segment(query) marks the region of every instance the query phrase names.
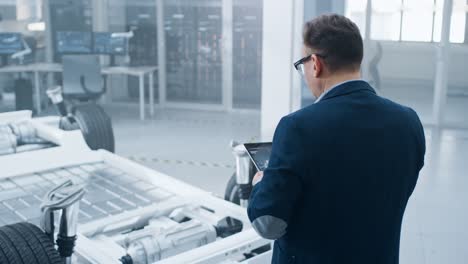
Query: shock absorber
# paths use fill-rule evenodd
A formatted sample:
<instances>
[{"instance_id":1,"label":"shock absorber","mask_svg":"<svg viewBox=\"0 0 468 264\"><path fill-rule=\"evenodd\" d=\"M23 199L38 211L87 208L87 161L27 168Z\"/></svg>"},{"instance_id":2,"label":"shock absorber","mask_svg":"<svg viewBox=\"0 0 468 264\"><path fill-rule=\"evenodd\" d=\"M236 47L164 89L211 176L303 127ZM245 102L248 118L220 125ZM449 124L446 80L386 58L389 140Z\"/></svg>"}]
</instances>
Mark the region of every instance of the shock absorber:
<instances>
[{"instance_id":1,"label":"shock absorber","mask_svg":"<svg viewBox=\"0 0 468 264\"><path fill-rule=\"evenodd\" d=\"M74 130L79 129L79 126L72 114L68 111L65 103L64 100L62 92L62 88L61 86L57 86L55 87L47 90L47 94L50 99L54 105L56 105L57 109L59 113L62 117L60 121L60 128L64 130Z\"/></svg>"},{"instance_id":2,"label":"shock absorber","mask_svg":"<svg viewBox=\"0 0 468 264\"><path fill-rule=\"evenodd\" d=\"M85 193L84 187L74 186L71 180L68 180L63 183L52 190L48 192L41 206L42 217L41 218L41 227L50 238L54 242L54 212L61 210L61 214L59 230L56 241L60 255L64 260L65 264L70 264L76 238L78 221L79 203Z\"/></svg>"},{"instance_id":3,"label":"shock absorber","mask_svg":"<svg viewBox=\"0 0 468 264\"><path fill-rule=\"evenodd\" d=\"M65 104L64 101L62 93L62 89L61 86L57 86L55 87L46 91L47 95L50 99L54 105L56 105L59 112L62 117L64 117L68 116L68 112Z\"/></svg>"},{"instance_id":4,"label":"shock absorber","mask_svg":"<svg viewBox=\"0 0 468 264\"><path fill-rule=\"evenodd\" d=\"M236 159L236 183L238 184L239 188L238 194L240 199L240 204L243 208L248 206L248 201L252 188L251 181L255 172L255 168L252 163L244 146L232 140L231 145L232 151Z\"/></svg>"}]
</instances>

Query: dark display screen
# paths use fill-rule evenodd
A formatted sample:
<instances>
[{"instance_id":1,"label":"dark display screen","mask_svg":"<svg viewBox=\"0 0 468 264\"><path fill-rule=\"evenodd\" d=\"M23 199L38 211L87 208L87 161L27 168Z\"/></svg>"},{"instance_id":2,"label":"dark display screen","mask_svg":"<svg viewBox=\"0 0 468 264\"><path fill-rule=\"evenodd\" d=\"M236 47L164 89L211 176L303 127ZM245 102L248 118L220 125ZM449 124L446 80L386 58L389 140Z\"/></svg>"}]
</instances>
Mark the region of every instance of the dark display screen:
<instances>
[{"instance_id":1,"label":"dark display screen","mask_svg":"<svg viewBox=\"0 0 468 264\"><path fill-rule=\"evenodd\" d=\"M268 166L272 148L272 143L270 142L268 143L254 143L244 144L244 145L252 160L255 165L259 171L264 171Z\"/></svg>"},{"instance_id":2,"label":"dark display screen","mask_svg":"<svg viewBox=\"0 0 468 264\"><path fill-rule=\"evenodd\" d=\"M112 37L112 33L108 32L94 32L94 53L98 54L119 55L125 55L127 52L127 40L122 37Z\"/></svg>"},{"instance_id":3,"label":"dark display screen","mask_svg":"<svg viewBox=\"0 0 468 264\"><path fill-rule=\"evenodd\" d=\"M22 50L23 48L22 38L20 33L0 33L0 54L4 55L8 55L13 54Z\"/></svg>"},{"instance_id":4,"label":"dark display screen","mask_svg":"<svg viewBox=\"0 0 468 264\"><path fill-rule=\"evenodd\" d=\"M88 54L92 52L92 32L68 31L58 31L56 37L56 48L58 53L65 54Z\"/></svg>"}]
</instances>

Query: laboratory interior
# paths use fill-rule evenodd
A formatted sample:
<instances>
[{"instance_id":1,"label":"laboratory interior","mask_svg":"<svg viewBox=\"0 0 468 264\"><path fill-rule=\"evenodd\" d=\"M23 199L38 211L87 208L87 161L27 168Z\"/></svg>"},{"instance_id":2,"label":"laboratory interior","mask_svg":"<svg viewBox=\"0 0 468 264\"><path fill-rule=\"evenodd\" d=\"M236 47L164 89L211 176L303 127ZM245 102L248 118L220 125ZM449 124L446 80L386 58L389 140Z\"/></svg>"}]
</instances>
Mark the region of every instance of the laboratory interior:
<instances>
[{"instance_id":1,"label":"laboratory interior","mask_svg":"<svg viewBox=\"0 0 468 264\"><path fill-rule=\"evenodd\" d=\"M247 263L254 264L271 263L276 247L273 240L262 237L252 225L247 212L253 187L252 178L268 164L274 132L282 117L316 104L316 99L293 64L303 57L303 28L307 21L329 13L344 15L356 24L362 37L364 54L360 71L362 79L369 83L379 96L415 110L423 126L426 148L424 164L402 218L398 262L372 262L412 264L468 264L468 0L100 0L0 0L0 263L94 263Z\"/></svg>"}]
</instances>

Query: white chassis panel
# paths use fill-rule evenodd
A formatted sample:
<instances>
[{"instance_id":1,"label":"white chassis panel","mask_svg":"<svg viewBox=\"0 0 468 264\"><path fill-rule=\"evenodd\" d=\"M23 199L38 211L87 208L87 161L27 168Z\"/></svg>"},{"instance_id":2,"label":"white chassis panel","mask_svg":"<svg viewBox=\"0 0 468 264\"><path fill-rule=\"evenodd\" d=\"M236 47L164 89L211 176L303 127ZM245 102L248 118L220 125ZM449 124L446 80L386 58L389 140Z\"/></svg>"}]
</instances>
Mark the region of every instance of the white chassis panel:
<instances>
[{"instance_id":1,"label":"white chassis panel","mask_svg":"<svg viewBox=\"0 0 468 264\"><path fill-rule=\"evenodd\" d=\"M258 236L251 227L244 208L223 200L203 190L180 181L162 173L152 170L111 153L103 150L93 151L88 148L80 131L63 131L58 128L59 117L48 117L31 119L31 113L27 111L0 114L0 124L23 120L31 120L38 132L38 136L56 144L57 147L15 154L0 156L1 171L0 179L7 178L49 170L94 162L103 162L112 167L119 169L132 176L161 187L175 194L181 203L202 205L214 210L219 217L230 216L242 221L244 227L242 232L158 262L163 264L174 263L245 263L258 264L271 262L271 250L250 259L242 261L242 255L254 249L269 244L270 242ZM89 263L120 263L117 259L125 254L125 250L112 243L107 244L88 238L90 234L99 233L105 227L128 218L133 214L143 213L154 209L156 205L151 205L144 208L83 224L78 227L78 238L75 252Z\"/></svg>"}]
</instances>

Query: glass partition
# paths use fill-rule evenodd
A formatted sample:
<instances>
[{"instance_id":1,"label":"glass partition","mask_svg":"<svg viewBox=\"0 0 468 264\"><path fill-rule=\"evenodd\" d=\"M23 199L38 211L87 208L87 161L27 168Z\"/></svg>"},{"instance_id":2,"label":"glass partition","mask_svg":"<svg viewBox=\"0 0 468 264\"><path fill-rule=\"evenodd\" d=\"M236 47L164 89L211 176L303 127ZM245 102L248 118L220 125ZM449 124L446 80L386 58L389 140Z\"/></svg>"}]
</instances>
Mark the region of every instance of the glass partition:
<instances>
[{"instance_id":1,"label":"glass partition","mask_svg":"<svg viewBox=\"0 0 468 264\"><path fill-rule=\"evenodd\" d=\"M167 102L222 104L222 51L221 47L222 29L222 0L214 0L194 1L190 0L169 0L164 2L164 25L166 45L167 95Z\"/></svg>"},{"instance_id":2,"label":"glass partition","mask_svg":"<svg viewBox=\"0 0 468 264\"><path fill-rule=\"evenodd\" d=\"M260 109L261 99L262 43L262 14L263 0L237 0L233 2L233 70L233 107L237 108Z\"/></svg>"}]
</instances>

